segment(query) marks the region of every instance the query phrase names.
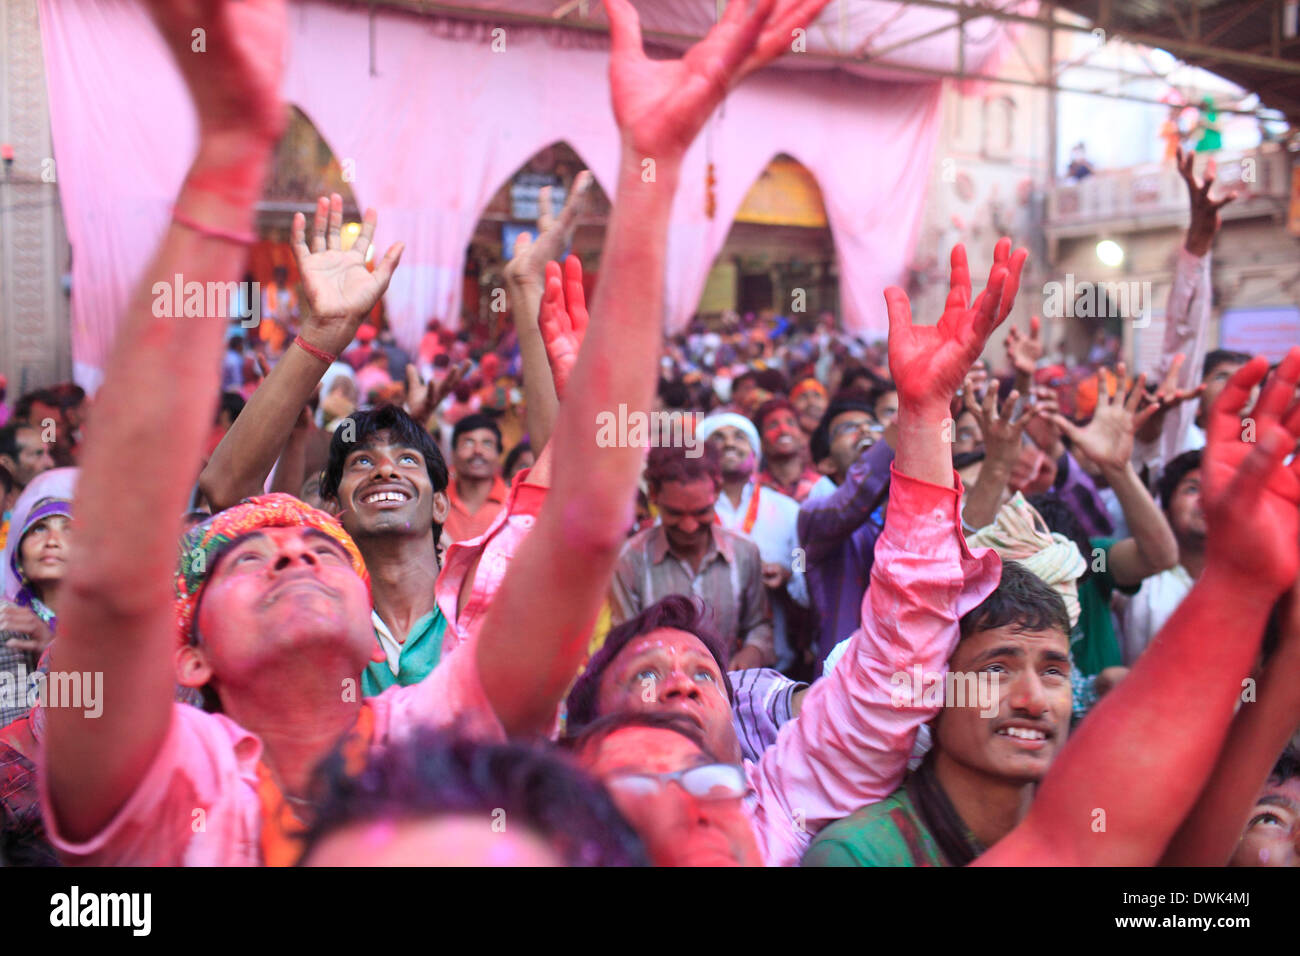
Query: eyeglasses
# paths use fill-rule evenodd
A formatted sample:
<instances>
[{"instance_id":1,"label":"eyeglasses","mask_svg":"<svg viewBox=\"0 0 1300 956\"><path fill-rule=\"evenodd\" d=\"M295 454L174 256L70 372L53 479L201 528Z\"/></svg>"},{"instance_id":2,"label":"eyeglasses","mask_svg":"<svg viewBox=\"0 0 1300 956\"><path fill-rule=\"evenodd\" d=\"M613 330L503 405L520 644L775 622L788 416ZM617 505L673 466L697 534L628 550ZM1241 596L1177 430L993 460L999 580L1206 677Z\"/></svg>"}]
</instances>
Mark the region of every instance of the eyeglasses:
<instances>
[{"instance_id":1,"label":"eyeglasses","mask_svg":"<svg viewBox=\"0 0 1300 956\"><path fill-rule=\"evenodd\" d=\"M686 793L698 799L711 800L737 799L744 796L747 790L747 783L743 768L737 765L719 763L702 765L675 772L658 774L627 772L614 774L604 779L608 787L630 796L646 797L658 794L671 782L676 782Z\"/></svg>"},{"instance_id":2,"label":"eyeglasses","mask_svg":"<svg viewBox=\"0 0 1300 956\"><path fill-rule=\"evenodd\" d=\"M836 439L851 432L860 432L864 429L873 434L881 431L880 425L871 419L863 419L863 420L852 422L844 422L836 426L831 433L831 438Z\"/></svg>"}]
</instances>

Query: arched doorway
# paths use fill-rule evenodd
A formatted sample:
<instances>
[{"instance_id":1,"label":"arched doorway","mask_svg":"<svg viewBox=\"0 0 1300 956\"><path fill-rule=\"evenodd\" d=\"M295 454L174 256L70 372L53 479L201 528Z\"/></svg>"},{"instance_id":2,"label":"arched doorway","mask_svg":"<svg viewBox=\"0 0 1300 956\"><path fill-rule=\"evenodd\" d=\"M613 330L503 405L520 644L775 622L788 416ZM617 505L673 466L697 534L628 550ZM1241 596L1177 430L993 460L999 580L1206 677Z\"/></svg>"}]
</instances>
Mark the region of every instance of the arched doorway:
<instances>
[{"instance_id":1,"label":"arched doorway","mask_svg":"<svg viewBox=\"0 0 1300 956\"><path fill-rule=\"evenodd\" d=\"M548 185L558 213L577 173L588 166L573 148L561 140L538 151L501 185L480 215L466 253L461 330L474 342L485 344L495 342L502 334L507 316L504 297L504 270L519 232L536 233L539 192ZM598 182L594 182L573 238L571 252L582 260L588 294L593 289L611 203Z\"/></svg>"},{"instance_id":2,"label":"arched doorway","mask_svg":"<svg viewBox=\"0 0 1300 956\"><path fill-rule=\"evenodd\" d=\"M706 326L715 326L729 313L779 314L797 323L812 322L823 310L838 314L839 296L835 248L819 185L810 171L790 155L777 154L760 173L740 205L725 242L706 281L697 312Z\"/></svg>"}]
</instances>

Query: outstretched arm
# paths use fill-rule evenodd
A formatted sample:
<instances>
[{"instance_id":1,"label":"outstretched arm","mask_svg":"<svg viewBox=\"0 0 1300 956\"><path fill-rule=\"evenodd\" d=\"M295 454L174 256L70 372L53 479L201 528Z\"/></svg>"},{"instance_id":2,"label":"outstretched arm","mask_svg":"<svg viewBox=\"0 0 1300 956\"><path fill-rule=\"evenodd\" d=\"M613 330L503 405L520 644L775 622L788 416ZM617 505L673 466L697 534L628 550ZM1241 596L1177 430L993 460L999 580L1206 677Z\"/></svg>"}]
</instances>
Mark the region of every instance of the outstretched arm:
<instances>
[{"instance_id":1,"label":"outstretched arm","mask_svg":"<svg viewBox=\"0 0 1300 956\"><path fill-rule=\"evenodd\" d=\"M1215 768L1197 802L1165 851L1160 865L1187 866L1224 866L1229 862L1241 838L1258 795L1278 757L1300 724L1300 684L1294 677L1300 670L1300 580L1285 600L1281 628L1281 642L1260 679L1255 698L1244 702L1234 719Z\"/></svg>"},{"instance_id":2,"label":"outstretched arm","mask_svg":"<svg viewBox=\"0 0 1300 956\"><path fill-rule=\"evenodd\" d=\"M44 773L48 796L62 837L76 841L97 833L135 789L165 739L172 707L174 638L172 581L183 512L212 418L226 318L218 314L196 321L154 314L153 283L170 284L178 273L189 283L236 281L247 255L243 237L252 235L255 205L285 116L278 97L285 31L284 0L174 2L151 0L153 17L176 58L198 111L199 151L176 200L176 215L128 305L96 404L77 495L77 534L66 579L59 636L52 653L52 672L102 673L102 713L92 718L79 708L53 707L47 711ZM201 57L190 53L191 32L197 22L207 30L207 50ZM132 468L122 468L123 450L129 450ZM141 397L169 395L161 404Z\"/></svg>"},{"instance_id":3,"label":"outstretched arm","mask_svg":"<svg viewBox=\"0 0 1300 956\"><path fill-rule=\"evenodd\" d=\"M964 247L958 246L953 253L952 294L937 326L912 326L906 294L894 287L886 291L890 317L889 367L899 391L898 445L884 530L877 544L870 585L863 602L861 626L833 671L812 685L802 702L798 720L788 723L749 775L757 794L756 833L768 865L796 865L813 836L824 826L890 794L902 780L917 731L939 709L916 697L900 701L895 674L942 672L959 638L959 619L996 588L1001 563L990 551L977 558L967 551L958 513L958 496L945 425L949 402L995 326L1009 313L1025 257L1023 249L1011 256L1009 240L1001 241L987 289L972 307Z\"/></svg>"},{"instance_id":4,"label":"outstretched arm","mask_svg":"<svg viewBox=\"0 0 1300 956\"><path fill-rule=\"evenodd\" d=\"M318 199L311 248L307 246L305 216L297 212L292 223L291 244L311 313L303 323L301 338L311 348L290 347L252 397L214 452L200 477L200 485L215 511L234 505L245 497L261 493L267 475L288 440L300 413L330 364L323 356L337 356L352 340L361 322L382 296L399 261L404 245L396 243L379 261L373 274L365 268L365 257L373 238L378 216L372 209L366 211L362 231L348 251L342 250L342 197L336 194Z\"/></svg>"},{"instance_id":5,"label":"outstretched arm","mask_svg":"<svg viewBox=\"0 0 1300 956\"><path fill-rule=\"evenodd\" d=\"M575 178L565 204L558 216L552 214L550 187L543 188L539 197L540 211L536 241L524 232L517 239L513 255L504 271L513 320L520 346L526 406L526 424L530 442L535 454L539 454L550 440L563 390L562 383L553 380L539 318L546 282L547 264L559 259L572 237L581 210L592 183L591 173L583 169Z\"/></svg>"},{"instance_id":6,"label":"outstretched arm","mask_svg":"<svg viewBox=\"0 0 1300 956\"><path fill-rule=\"evenodd\" d=\"M638 14L627 0L605 0L611 26L611 95L622 144L617 190L592 309L597 319L589 329L561 407L554 438L552 491L532 532L519 550L481 632L476 653L480 678L488 699L508 733L543 733L551 726L558 703L578 670L621 548L645 449L598 446L596 438L603 415L649 410L655 389L662 332L668 218L685 152L730 86L784 49L792 28L804 25L828 0L761 1L751 14L744 0L732 0L718 24L680 60L650 60L642 50Z\"/></svg>"},{"instance_id":7,"label":"outstretched arm","mask_svg":"<svg viewBox=\"0 0 1300 956\"><path fill-rule=\"evenodd\" d=\"M1108 552L1111 575L1120 587L1137 585L1147 577L1173 567L1178 561L1178 545L1167 520L1147 489L1143 486L1131 461L1135 434L1159 410L1155 403L1138 412L1138 405L1144 395L1145 375L1140 375L1125 396L1122 390L1126 377L1126 366L1119 363L1117 393L1112 397L1103 382L1099 389L1097 409L1089 425L1081 428L1059 414L1053 415L1054 422L1071 438L1076 451L1090 458L1099 468L1116 495L1132 535L1113 544Z\"/></svg>"},{"instance_id":8,"label":"outstretched arm","mask_svg":"<svg viewBox=\"0 0 1300 956\"><path fill-rule=\"evenodd\" d=\"M1204 470L1204 508L1208 529L1207 563L1199 580L1120 686L1106 696L1072 738L1042 784L1028 815L1011 833L976 862L989 865L1154 865L1194 802L1217 759L1242 688L1256 658L1269 609L1300 571L1300 463L1282 464L1300 436L1300 405L1286 411L1300 377L1300 347L1291 350L1253 410L1258 443L1243 442L1240 412L1268 365L1258 356L1234 374L1212 410Z\"/></svg>"}]
</instances>

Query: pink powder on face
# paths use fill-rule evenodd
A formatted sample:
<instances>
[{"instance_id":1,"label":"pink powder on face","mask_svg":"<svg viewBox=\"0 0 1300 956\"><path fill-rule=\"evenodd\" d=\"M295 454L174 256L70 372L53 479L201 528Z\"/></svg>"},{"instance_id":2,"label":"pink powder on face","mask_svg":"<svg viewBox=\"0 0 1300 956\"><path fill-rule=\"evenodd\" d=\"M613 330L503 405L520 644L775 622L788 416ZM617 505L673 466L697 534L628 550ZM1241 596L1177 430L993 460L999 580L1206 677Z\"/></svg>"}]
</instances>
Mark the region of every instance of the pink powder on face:
<instances>
[{"instance_id":1,"label":"pink powder on face","mask_svg":"<svg viewBox=\"0 0 1300 956\"><path fill-rule=\"evenodd\" d=\"M1261 865L1267 865L1270 859L1271 854L1269 849L1266 847L1260 849L1258 853L1259 860Z\"/></svg>"},{"instance_id":2,"label":"pink powder on face","mask_svg":"<svg viewBox=\"0 0 1300 956\"><path fill-rule=\"evenodd\" d=\"M364 843L368 849L377 850L389 843L396 837L396 822L392 820L385 820L374 823L365 830Z\"/></svg>"}]
</instances>

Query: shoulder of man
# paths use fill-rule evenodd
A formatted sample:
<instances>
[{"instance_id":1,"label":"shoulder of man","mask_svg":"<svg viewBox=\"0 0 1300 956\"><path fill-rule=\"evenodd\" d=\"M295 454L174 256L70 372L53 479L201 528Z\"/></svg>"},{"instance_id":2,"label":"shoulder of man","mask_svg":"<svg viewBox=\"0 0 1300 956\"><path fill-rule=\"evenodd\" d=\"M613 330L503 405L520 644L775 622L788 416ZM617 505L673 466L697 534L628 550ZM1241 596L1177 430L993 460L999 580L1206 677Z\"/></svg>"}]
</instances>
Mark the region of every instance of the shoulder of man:
<instances>
[{"instance_id":1,"label":"shoulder of man","mask_svg":"<svg viewBox=\"0 0 1300 956\"><path fill-rule=\"evenodd\" d=\"M864 807L847 817L826 826L814 839L801 865L822 866L900 867L917 865L927 839L904 788L900 788L883 800Z\"/></svg>"}]
</instances>

